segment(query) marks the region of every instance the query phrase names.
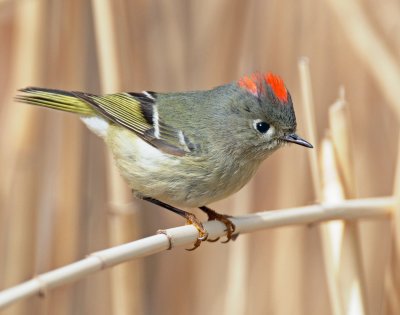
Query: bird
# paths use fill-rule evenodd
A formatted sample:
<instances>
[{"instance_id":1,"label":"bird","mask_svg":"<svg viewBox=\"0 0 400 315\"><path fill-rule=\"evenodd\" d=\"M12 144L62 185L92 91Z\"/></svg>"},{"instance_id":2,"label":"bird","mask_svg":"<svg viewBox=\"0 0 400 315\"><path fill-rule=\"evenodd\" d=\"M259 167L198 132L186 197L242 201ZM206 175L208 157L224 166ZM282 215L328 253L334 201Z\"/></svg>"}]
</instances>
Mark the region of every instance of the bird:
<instances>
[{"instance_id":1,"label":"bird","mask_svg":"<svg viewBox=\"0 0 400 315\"><path fill-rule=\"evenodd\" d=\"M226 227L226 242L235 238L235 227L229 215L221 214L206 205L225 198L238 191L253 177L262 161L278 149L290 143L312 148L311 144L296 134L297 123L291 96L281 77L271 72L254 72L235 81L221 85L211 89L185 92L121 92L103 95L72 91L35 87L27 87L19 90L16 100L21 102L77 114L88 128L104 140L112 153L120 173L132 190L134 196L160 206L185 218L188 224L193 224L198 231L198 238L190 250L194 250L204 241L208 239L208 233L199 219L185 208L199 208L208 215L208 220L220 220Z\"/></svg>"}]
</instances>

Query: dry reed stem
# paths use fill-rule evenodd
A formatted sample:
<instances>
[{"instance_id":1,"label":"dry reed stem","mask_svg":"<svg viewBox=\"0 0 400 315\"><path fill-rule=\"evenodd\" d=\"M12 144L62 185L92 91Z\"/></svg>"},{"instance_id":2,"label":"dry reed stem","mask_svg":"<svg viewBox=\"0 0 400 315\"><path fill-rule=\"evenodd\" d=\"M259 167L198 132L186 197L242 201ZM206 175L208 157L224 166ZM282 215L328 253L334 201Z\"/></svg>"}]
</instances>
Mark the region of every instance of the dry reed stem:
<instances>
[{"instance_id":1,"label":"dry reed stem","mask_svg":"<svg viewBox=\"0 0 400 315\"><path fill-rule=\"evenodd\" d=\"M25 85L31 84L39 81L40 51L40 47L42 43L40 35L41 33L40 29L42 17L42 11L40 1L20 3L16 8L15 23L16 38L13 53L15 56L12 61L13 63L14 81L11 85L10 94L14 96L15 90ZM31 107L17 106L12 106L13 104L4 109L0 118L0 122L3 130L0 134L0 159L3 171L0 178L0 196L5 198L9 196L10 185L17 169L18 156L22 154L26 155L29 148L28 144L30 143L36 120L35 110ZM31 62L31 58L38 61L37 63ZM8 97L5 99L10 99L13 97Z\"/></svg>"},{"instance_id":2,"label":"dry reed stem","mask_svg":"<svg viewBox=\"0 0 400 315\"><path fill-rule=\"evenodd\" d=\"M336 244L342 247L340 254L340 258L342 267L337 279L340 284L340 291L342 294L342 303L343 311L347 314L368 314L366 299L366 291L365 276L363 272L361 246L358 234L358 226L353 222L345 222L341 244ZM339 202L345 198L355 198L356 186L355 188L354 168L351 150L351 130L347 104L345 100L344 90L342 87L339 92L339 98L331 107L329 113L330 127L332 139L334 146L334 152L337 162L337 172L341 174L341 178L340 182L343 187L343 194L333 201ZM332 233L332 239L336 235ZM339 175L336 179L339 180Z\"/></svg>"},{"instance_id":3,"label":"dry reed stem","mask_svg":"<svg viewBox=\"0 0 400 315\"><path fill-rule=\"evenodd\" d=\"M358 314L366 314L365 283L362 272L361 256L360 245L357 232L357 226L353 223L331 222L321 228L324 247L324 259L326 267L326 272L332 305L334 314L349 314L355 311ZM322 162L323 164L321 168L324 175L324 202L338 202L344 199L344 195L351 196L355 194L354 179L352 176L352 161L350 151L350 136L348 114L345 106L344 91L341 89L339 100L330 107L330 123L333 142L326 140L323 143ZM340 178L338 169L342 170ZM339 269L342 265L346 269ZM345 185L340 184L342 179ZM335 160L340 164L336 164Z\"/></svg>"},{"instance_id":4,"label":"dry reed stem","mask_svg":"<svg viewBox=\"0 0 400 315\"><path fill-rule=\"evenodd\" d=\"M393 244L391 250L391 255L388 267L385 272L385 292L386 300L385 306L387 314L400 314L400 299L399 301L400 293L400 138L399 136L398 145L397 162L394 181L394 189L393 193L395 202L395 209L392 224L392 238Z\"/></svg>"},{"instance_id":5,"label":"dry reed stem","mask_svg":"<svg viewBox=\"0 0 400 315\"><path fill-rule=\"evenodd\" d=\"M113 11L112 1L106 0L93 0L92 4L94 16L97 50L99 58L102 91L106 93L119 91L121 87L120 77L121 77L117 50L119 46L116 35L117 30L115 25L118 12ZM111 209L111 215L109 220L110 238L110 242L111 246L124 243L137 237L139 228L138 220L135 220L134 213L125 211L130 203L131 195L126 184L119 174L115 166L111 154L108 154L108 197ZM112 304L113 314L125 314L142 313L140 305L141 303L141 294L142 290L139 286L142 273L140 263L130 263L113 269L111 274L112 278Z\"/></svg>"},{"instance_id":6,"label":"dry reed stem","mask_svg":"<svg viewBox=\"0 0 400 315\"><path fill-rule=\"evenodd\" d=\"M133 259L148 256L172 248L183 246L190 247L199 235L197 230L192 224L164 230L162 233L129 243L120 245L91 254L87 258L55 270L39 275L31 280L0 292L0 309L25 298L39 293L43 294L56 287L75 281L93 273ZM348 200L337 204L321 205L316 205L294 208L261 212L243 216L234 217L232 221L236 226L238 233L248 233L270 228L292 225L303 225L319 223L330 220L353 220L371 218L388 219L395 209L395 201L393 197ZM209 221L203 223L211 238L225 235L225 226L219 221Z\"/></svg>"},{"instance_id":7,"label":"dry reed stem","mask_svg":"<svg viewBox=\"0 0 400 315\"><path fill-rule=\"evenodd\" d=\"M298 62L299 71L301 88L302 102L305 112L305 123L306 129L307 139L316 146L317 142L315 111L311 83L311 77L310 73L309 62L307 58L303 57ZM318 151L317 147L309 151L311 173L312 175L312 181L317 201L320 202L322 199L321 183L320 172L318 168Z\"/></svg>"},{"instance_id":8,"label":"dry reed stem","mask_svg":"<svg viewBox=\"0 0 400 315\"><path fill-rule=\"evenodd\" d=\"M357 286L356 290L343 290L349 288L339 287L339 279L335 276L340 276L337 269L331 260L333 259L337 261L337 255L342 252L341 245L342 237L335 237L335 232L341 231L343 228L342 224L335 222L326 227L320 227L320 233L322 241L325 269L325 274L327 278L328 290L333 314L342 314L349 311L349 303L355 301L358 303L352 305L362 314L366 313L363 281L360 273L361 267L359 245L355 228L353 224L346 226L347 233L343 234L343 237L346 241L345 246L350 248L347 253L350 275L355 282ZM351 186L353 192L353 183L350 150L348 137L349 131L347 117L343 111L344 93L342 91L341 99L330 112L330 118L331 122L334 127L332 131L333 141L338 148L335 155L339 163L342 163L343 176L348 192ZM322 184L320 170L335 172L336 168L333 156L327 156L328 152L324 152L324 159L323 163L326 168L318 167L318 161L317 152L315 149L310 155L311 168L315 192L319 200L326 202L331 202L332 197L336 202L344 198L342 186L337 175L331 176L325 179L325 189ZM299 61L299 66L302 89L303 100L306 111L306 120L310 139L316 143L316 131L314 113L314 105L312 95L311 82L308 59L304 58ZM341 296L339 292L355 293L351 299L345 294ZM326 165L326 158L331 158L331 165ZM338 189L334 192L330 190L334 186ZM327 181L333 181L336 183L327 183ZM324 189L329 191L324 192Z\"/></svg>"},{"instance_id":9,"label":"dry reed stem","mask_svg":"<svg viewBox=\"0 0 400 315\"><path fill-rule=\"evenodd\" d=\"M50 222L40 221L40 233L42 237L48 236L49 246L45 255L46 248L37 247L37 255L49 259L38 269L42 272L49 269L49 265L61 266L76 260L86 251L87 239L85 214L84 210L87 193L87 187L85 183L87 162L85 159L87 134L84 126L76 116L53 111L47 113L42 109L38 109L42 115L48 114L48 120L52 121L49 126L56 130L57 135L50 135L54 131L47 129L43 134L43 138L46 144L42 157L47 155L51 158L57 158L53 166L44 164L44 177L51 177L54 182L54 187L47 191L41 186L42 203L40 211L46 211L43 215L48 215L52 219ZM44 87L55 84L66 89L73 89L85 86L85 70L86 61L80 57L86 53L85 43L87 39L85 34L82 30L86 27L84 10L86 6L83 2L73 1L60 1L46 6L47 20L51 20L58 16L57 22L53 26L53 31L48 33L46 40L46 65L48 69ZM75 308L84 307L84 301L79 298L85 287L84 282L53 293L50 299L42 300L49 304L43 303L47 310L36 309L36 313L47 312L53 315L61 310L67 314L74 313ZM60 49L59 42L68 42L68 49ZM73 23L67 19L71 16L75 17ZM48 197L54 195L54 200L49 202ZM54 157L54 153L60 154Z\"/></svg>"},{"instance_id":10,"label":"dry reed stem","mask_svg":"<svg viewBox=\"0 0 400 315\"><path fill-rule=\"evenodd\" d=\"M347 198L355 198L356 192L354 173L353 158L351 148L351 137L352 133L349 124L350 120L349 116L348 107L345 98L345 91L344 87L340 87L338 100L329 108L329 126L334 147L334 154L337 160L337 166L344 189L344 193Z\"/></svg>"},{"instance_id":11,"label":"dry reed stem","mask_svg":"<svg viewBox=\"0 0 400 315\"><path fill-rule=\"evenodd\" d=\"M324 268L329 294L331 310L333 315L339 315L344 314L343 304L338 283L338 279L340 260L341 248L343 236L344 222L340 221L333 221L321 225L319 230L322 243L322 247L324 263ZM343 188L339 180L332 141L326 136L321 145L321 168L323 195L323 200L325 204L333 203L336 201L343 199Z\"/></svg>"},{"instance_id":12,"label":"dry reed stem","mask_svg":"<svg viewBox=\"0 0 400 315\"><path fill-rule=\"evenodd\" d=\"M34 245L36 230L36 214L34 210L37 199L36 192L38 171L29 166L28 161L35 156L35 146L38 142L37 137L38 126L34 109L16 105L10 100L9 106L4 105L0 119L2 130L0 134L0 164L2 168L0 179L1 245L1 267L0 286L7 286L17 283L26 278L26 274L33 274ZM42 38L43 1L29 1L16 4L14 21L15 37L15 42L11 59L14 76L5 75L12 78L9 93L13 94L16 89L33 82L39 82ZM28 311L31 307L30 302L26 301L9 310L5 315L18 314ZM11 96L4 99L12 100Z\"/></svg>"},{"instance_id":13,"label":"dry reed stem","mask_svg":"<svg viewBox=\"0 0 400 315\"><path fill-rule=\"evenodd\" d=\"M224 306L223 314L230 315L236 315L245 314L249 301L248 292L242 289L247 285L249 274L248 266L251 264L249 262L250 250L249 246L250 238L244 238L237 241L234 247L230 248L228 255L226 270L227 275L226 279L225 305ZM233 197L231 209L233 210L230 213L234 216L240 212L240 209L245 209L250 207L253 201L252 190L254 184L249 184L247 185L238 193Z\"/></svg>"},{"instance_id":14,"label":"dry reed stem","mask_svg":"<svg viewBox=\"0 0 400 315\"><path fill-rule=\"evenodd\" d=\"M332 145L328 140L324 140L321 146L321 156L322 160L318 164L318 147L309 152L311 170L315 195L319 201L329 203L331 197L335 198L339 194L344 194L341 185L337 180L336 165L333 155L329 150L333 151ZM341 245L337 243L341 238L332 239L332 233L333 229L340 233L343 223L334 222L329 225L321 225L319 228L319 235L321 239L323 260L331 311L333 315L340 315L344 313L337 280L338 268L338 255ZM312 94L311 78L308 58L302 58L299 62L300 79L302 90L303 105L305 108L305 114L307 129L307 136L316 147L317 145L316 125L314 104Z\"/></svg>"},{"instance_id":15,"label":"dry reed stem","mask_svg":"<svg viewBox=\"0 0 400 315\"><path fill-rule=\"evenodd\" d=\"M319 231L322 243L322 249L325 266L325 274L332 314L335 315L341 315L342 311L341 302L336 277L337 272L334 264L335 260L335 248L331 238L329 228L321 224ZM316 147L317 141L316 129L314 104L312 96L311 78L310 73L309 62L307 58L301 58L299 62L300 81L303 103L306 115L307 136ZM321 174L318 161L318 149L316 148L309 152L312 179L314 191L318 201L328 201L326 194L331 195L334 188L338 189L336 182L328 179L328 183L326 183L328 174ZM325 170L330 170L335 162L333 159L327 160L331 155L326 155L327 148L331 149L331 146L327 147L328 143L323 142L322 149L323 159L321 163L321 168ZM328 185L335 185L335 187L331 187ZM332 173L333 176L337 173Z\"/></svg>"},{"instance_id":16,"label":"dry reed stem","mask_svg":"<svg viewBox=\"0 0 400 315\"><path fill-rule=\"evenodd\" d=\"M373 27L366 14L358 1L334 0L329 0L329 4L338 18L344 29L344 34L348 36L350 43L369 69L376 80L377 85L380 87L392 108L397 115L400 120L400 108L397 103L400 98L400 91L398 87L400 84L400 69L397 60L389 50L387 46ZM391 298L391 297L400 295L400 284L398 272L400 252L400 238L398 230L400 228L398 212L394 217L394 236L393 241L395 242L394 251L391 263L392 265L392 271L387 271L386 278L386 295L393 314L397 314L400 312L398 300ZM397 182L400 175L397 172ZM399 190L394 194L398 196ZM388 283L387 281L394 281L394 283ZM400 160L400 152L397 159ZM352 17L350 20L348 16Z\"/></svg>"},{"instance_id":17,"label":"dry reed stem","mask_svg":"<svg viewBox=\"0 0 400 315\"><path fill-rule=\"evenodd\" d=\"M341 24L344 30L343 34L348 37L350 43L356 52L364 62L367 67L372 73L372 77L376 79L376 84L380 87L393 110L397 115L400 120L400 106L397 105L400 98L400 69L398 60L389 50L387 46L368 19L368 14L363 11L360 1L336 0L326 0L337 17L337 21Z\"/></svg>"},{"instance_id":18,"label":"dry reed stem","mask_svg":"<svg viewBox=\"0 0 400 315\"><path fill-rule=\"evenodd\" d=\"M355 198L356 195L353 160L351 148L351 132L349 115L347 101L346 103L344 89L342 86L339 91L339 99L329 108L329 118L331 135L334 146L335 154L338 169L344 190L344 196L347 198Z\"/></svg>"}]
</instances>

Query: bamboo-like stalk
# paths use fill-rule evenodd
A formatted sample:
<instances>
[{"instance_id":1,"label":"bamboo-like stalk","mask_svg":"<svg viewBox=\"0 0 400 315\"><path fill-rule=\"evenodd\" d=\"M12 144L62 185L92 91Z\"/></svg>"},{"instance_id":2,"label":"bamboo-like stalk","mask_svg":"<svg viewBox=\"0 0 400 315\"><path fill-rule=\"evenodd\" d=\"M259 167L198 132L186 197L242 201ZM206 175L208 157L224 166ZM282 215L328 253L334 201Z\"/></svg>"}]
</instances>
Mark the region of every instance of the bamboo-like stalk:
<instances>
[{"instance_id":1,"label":"bamboo-like stalk","mask_svg":"<svg viewBox=\"0 0 400 315\"><path fill-rule=\"evenodd\" d=\"M93 0L92 5L94 16L97 50L99 57L102 91L106 93L119 91L121 87L120 76L120 67L117 54L118 44L116 32L124 31L115 27L117 12L113 11L112 1L106 0ZM125 182L123 181L116 168L111 154L108 154L108 195L110 210L109 226L110 232L110 245L112 246L130 241L138 236L140 228L136 213L131 211L127 211L128 207L132 206L131 195ZM141 295L143 291L140 287L142 274L141 270L141 266L139 262L134 262L113 269L111 276L112 278L112 314L125 314L142 313L141 308Z\"/></svg>"},{"instance_id":2,"label":"bamboo-like stalk","mask_svg":"<svg viewBox=\"0 0 400 315\"><path fill-rule=\"evenodd\" d=\"M199 235L197 229L191 225L186 225L161 231L157 234L146 238L93 253L85 259L38 276L31 280L0 292L0 309L24 298L37 294L44 294L56 287L75 281L93 273L133 259L148 256L175 247L192 245ZM270 228L292 225L303 225L332 220L352 220L372 218L388 219L395 209L395 199L391 197L349 200L335 204L315 205L279 210L267 211L231 218L239 233L248 233ZM211 238L225 236L225 226L219 221L209 221L203 223Z\"/></svg>"}]
</instances>

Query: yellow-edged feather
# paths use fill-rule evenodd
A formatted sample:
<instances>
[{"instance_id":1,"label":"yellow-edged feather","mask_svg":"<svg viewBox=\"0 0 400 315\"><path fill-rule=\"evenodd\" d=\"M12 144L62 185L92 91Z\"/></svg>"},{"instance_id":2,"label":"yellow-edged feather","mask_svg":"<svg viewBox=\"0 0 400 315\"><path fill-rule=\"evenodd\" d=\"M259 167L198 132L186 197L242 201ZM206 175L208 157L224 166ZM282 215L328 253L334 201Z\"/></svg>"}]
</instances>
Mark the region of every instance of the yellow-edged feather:
<instances>
[{"instance_id":1,"label":"yellow-edged feather","mask_svg":"<svg viewBox=\"0 0 400 315\"><path fill-rule=\"evenodd\" d=\"M85 116L92 116L97 114L87 103L76 97L71 93L58 90L54 90L38 88L27 88L19 90L27 94L19 95L15 98L19 101L30 104L74 113Z\"/></svg>"}]
</instances>

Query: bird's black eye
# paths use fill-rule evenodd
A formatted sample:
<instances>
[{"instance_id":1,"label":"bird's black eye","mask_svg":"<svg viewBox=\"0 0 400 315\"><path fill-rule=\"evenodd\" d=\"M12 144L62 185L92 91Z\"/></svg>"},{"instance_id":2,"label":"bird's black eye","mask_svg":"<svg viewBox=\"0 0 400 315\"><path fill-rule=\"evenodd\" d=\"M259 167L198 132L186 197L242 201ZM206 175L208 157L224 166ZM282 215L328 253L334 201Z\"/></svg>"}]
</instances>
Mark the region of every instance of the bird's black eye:
<instances>
[{"instance_id":1,"label":"bird's black eye","mask_svg":"<svg viewBox=\"0 0 400 315\"><path fill-rule=\"evenodd\" d=\"M255 127L259 132L264 134L265 133L269 130L270 126L268 123L261 121L255 123Z\"/></svg>"}]
</instances>

